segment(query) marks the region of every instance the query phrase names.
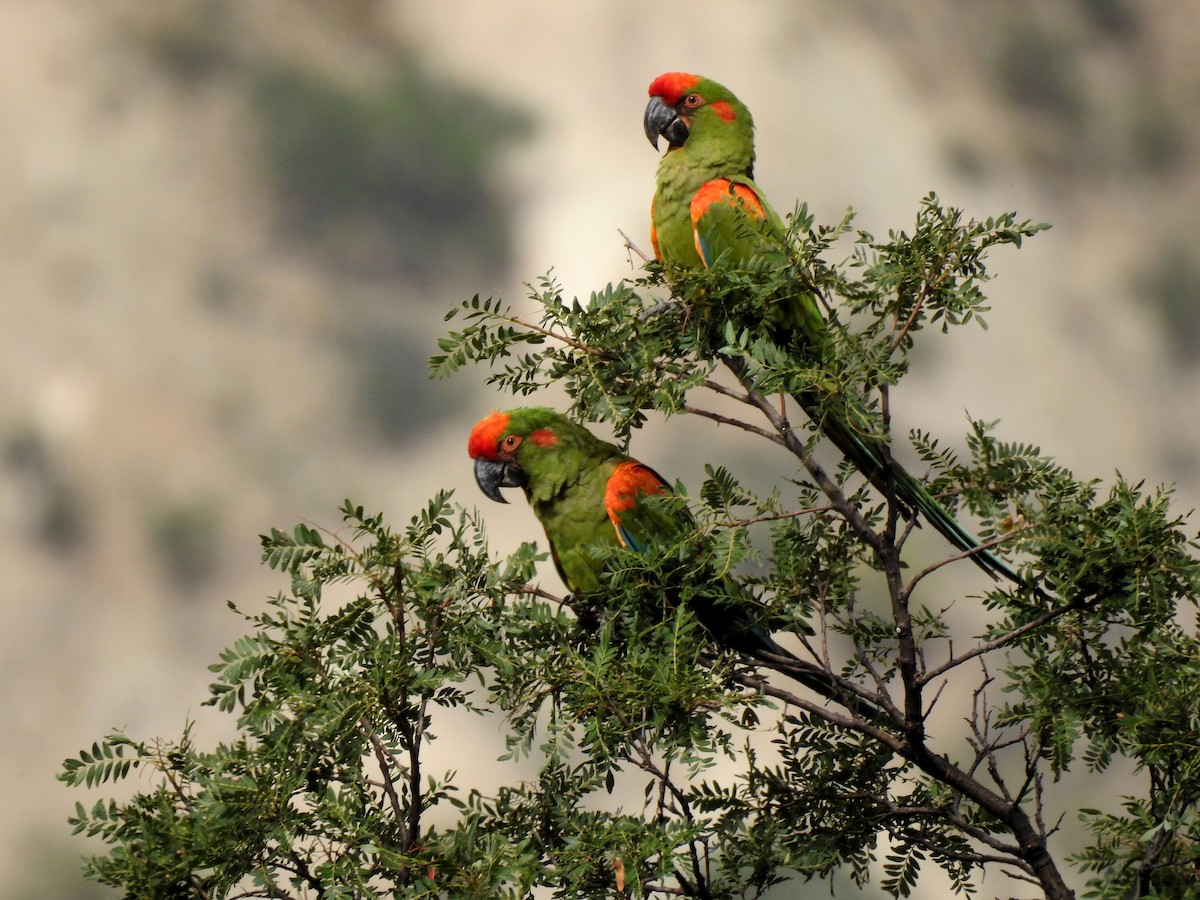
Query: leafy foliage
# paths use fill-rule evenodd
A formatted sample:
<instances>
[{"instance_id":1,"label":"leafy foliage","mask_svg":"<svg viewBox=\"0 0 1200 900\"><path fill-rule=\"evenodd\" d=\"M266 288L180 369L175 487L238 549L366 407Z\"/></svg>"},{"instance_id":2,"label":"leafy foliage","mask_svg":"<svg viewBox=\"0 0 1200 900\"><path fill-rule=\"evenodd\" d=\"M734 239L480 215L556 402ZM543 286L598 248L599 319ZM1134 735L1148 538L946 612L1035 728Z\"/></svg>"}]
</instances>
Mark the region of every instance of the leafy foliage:
<instances>
[{"instance_id":1,"label":"leafy foliage","mask_svg":"<svg viewBox=\"0 0 1200 900\"><path fill-rule=\"evenodd\" d=\"M89 862L90 874L135 896L410 896L523 897L538 889L557 897L759 897L785 880L842 877L898 897L920 895L925 870L936 866L960 894L975 891L986 868L1033 882L1049 898L1071 897L1069 864L1091 877L1092 897L1196 897L1200 646L1186 610L1200 588L1194 545L1167 492L1117 478L1108 486L1078 478L1030 444L1000 440L994 423L971 422L963 454L918 430L909 437L932 491L1022 572L1022 584L987 584L978 594L979 634L951 626L952 589L931 579L946 567L970 568L959 553L919 562L907 545L914 526L896 499L844 466L829 474L814 458L820 423L793 424L775 395L818 386L858 430L892 441L889 395L919 337L984 320L987 252L1041 230L1008 214L976 223L928 196L912 229L879 240L843 222L817 227L804 207L794 213L785 253L742 270L676 273L651 264L643 278L570 301L549 277L531 293L541 315L529 322L500 300L474 297L447 316L459 322L430 364L438 377L481 362L498 388L523 397L553 383L570 395L572 414L629 438L650 415L698 415L791 455L774 486L760 494L731 467L711 465L693 498L683 487L656 502L691 510L696 528L644 551L607 548L605 608L581 610L533 582L540 556L532 544L496 561L475 517L440 494L400 532L347 502L345 536L302 525L263 537L264 561L291 581L214 666L211 705L237 717L239 740L204 752L191 740L142 742L117 732L65 763L62 780L84 788L120 779L137 767L158 773L153 791L76 810L75 829L104 838L111 851ZM727 573L737 571L761 617L796 656L749 658L715 647L687 608ZM1056 783L1076 765L1103 773L1118 759L1129 761L1148 787L1118 809L1083 810L1094 841L1068 858L1050 844L1064 799ZM460 713L502 717L512 777L497 787L431 768L435 739ZM829 343L809 350L779 343L772 303L797 289L811 292L827 311Z\"/></svg>"}]
</instances>

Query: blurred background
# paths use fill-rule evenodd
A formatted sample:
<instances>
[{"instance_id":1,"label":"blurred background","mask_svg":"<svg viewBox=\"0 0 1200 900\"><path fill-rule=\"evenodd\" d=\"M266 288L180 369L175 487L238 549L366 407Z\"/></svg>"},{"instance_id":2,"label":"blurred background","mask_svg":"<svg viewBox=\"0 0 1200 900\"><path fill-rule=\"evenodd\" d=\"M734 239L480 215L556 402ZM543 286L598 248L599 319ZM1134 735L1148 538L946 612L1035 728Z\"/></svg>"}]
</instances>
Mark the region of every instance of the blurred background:
<instances>
[{"instance_id":1,"label":"blurred background","mask_svg":"<svg viewBox=\"0 0 1200 900\"><path fill-rule=\"evenodd\" d=\"M68 790L53 780L62 760L114 727L176 739L190 716L202 744L230 727L206 707L207 666L243 629L227 600L252 610L287 583L259 566L258 533L303 519L335 529L346 496L402 524L440 486L468 505L480 503L463 446L470 426L491 408L515 404L484 389L482 372L431 383L424 372L447 309L477 292L523 304L524 286L551 270L570 296L586 294L636 271L617 229L645 247L656 159L641 130L646 84L663 70L696 71L726 83L752 108L758 127L758 180L782 212L803 199L828 223L853 205L867 231L910 228L921 196L932 190L977 218L1008 211L1055 226L1020 249L994 253L989 331L972 329L919 348L914 373L892 400L900 427L919 424L954 443L971 415L1000 421L1003 438L1038 444L1080 475L1178 483L1181 513L1199 498L1200 276L1200 8L1192 0L1023 2L762 0L754 5L613 0L603 4L377 0L179 0L167 3L7 0L0 46L0 567L7 573L0 597L0 761L8 786L0 833L0 881L9 897L106 897L77 874L84 841L68 837L67 815L102 794ZM737 436L676 419L635 435L634 452L670 475L698 485L705 460L745 463ZM498 551L538 534L526 508L485 509ZM500 752L502 722L482 725Z\"/></svg>"}]
</instances>

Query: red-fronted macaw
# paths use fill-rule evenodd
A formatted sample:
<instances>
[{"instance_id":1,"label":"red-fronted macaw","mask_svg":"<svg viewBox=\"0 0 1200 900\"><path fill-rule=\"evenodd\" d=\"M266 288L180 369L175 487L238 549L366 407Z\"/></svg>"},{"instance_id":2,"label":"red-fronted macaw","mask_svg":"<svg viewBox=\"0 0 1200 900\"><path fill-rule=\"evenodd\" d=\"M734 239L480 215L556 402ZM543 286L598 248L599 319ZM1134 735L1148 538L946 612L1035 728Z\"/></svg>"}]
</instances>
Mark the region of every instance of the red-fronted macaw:
<instances>
[{"instance_id":1,"label":"red-fronted macaw","mask_svg":"<svg viewBox=\"0 0 1200 900\"><path fill-rule=\"evenodd\" d=\"M644 117L645 134L657 150L661 136L669 145L659 164L652 208L652 242L657 258L671 268L745 267L750 261L782 257L785 225L752 178L755 158L752 114L728 89L710 79L673 71L653 80ZM970 558L993 577L1000 573L1020 584L1023 580L1008 564L986 549L928 491L924 484L891 459L886 442L858 432L832 409L826 391L816 388L793 395L822 431L871 483L885 493L892 491L909 513L918 512L962 552L974 551ZM826 324L814 296L799 287L795 292L775 299L763 314L773 340L808 353L819 362L827 337Z\"/></svg>"},{"instance_id":2,"label":"red-fronted macaw","mask_svg":"<svg viewBox=\"0 0 1200 900\"><path fill-rule=\"evenodd\" d=\"M580 607L605 606L602 548L619 546L639 550L680 537L695 524L685 515L677 515L660 504L646 503L645 498L670 491L666 482L657 472L550 408L530 407L492 413L474 426L467 444L477 483L485 495L496 502L506 502L500 488L521 487L546 535L556 568ZM712 592L693 599L688 606L717 644L753 655L762 651L781 656L789 656L756 620L753 600L729 575L714 580Z\"/></svg>"}]
</instances>

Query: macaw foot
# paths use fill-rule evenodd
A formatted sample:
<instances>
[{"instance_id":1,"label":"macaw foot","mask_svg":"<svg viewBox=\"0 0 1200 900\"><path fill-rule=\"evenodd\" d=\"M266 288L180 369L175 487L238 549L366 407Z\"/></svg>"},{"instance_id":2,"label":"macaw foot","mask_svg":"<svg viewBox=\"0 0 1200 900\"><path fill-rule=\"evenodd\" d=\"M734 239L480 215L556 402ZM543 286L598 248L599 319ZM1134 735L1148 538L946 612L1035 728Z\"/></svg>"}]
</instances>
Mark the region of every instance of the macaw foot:
<instances>
[{"instance_id":1,"label":"macaw foot","mask_svg":"<svg viewBox=\"0 0 1200 900\"><path fill-rule=\"evenodd\" d=\"M608 610L597 602L577 605L572 605L581 628L590 633L598 631L608 617Z\"/></svg>"},{"instance_id":2,"label":"macaw foot","mask_svg":"<svg viewBox=\"0 0 1200 900\"><path fill-rule=\"evenodd\" d=\"M681 302L673 297L659 302L641 312L638 316L640 321L647 321L657 317L663 314L674 307Z\"/></svg>"}]
</instances>

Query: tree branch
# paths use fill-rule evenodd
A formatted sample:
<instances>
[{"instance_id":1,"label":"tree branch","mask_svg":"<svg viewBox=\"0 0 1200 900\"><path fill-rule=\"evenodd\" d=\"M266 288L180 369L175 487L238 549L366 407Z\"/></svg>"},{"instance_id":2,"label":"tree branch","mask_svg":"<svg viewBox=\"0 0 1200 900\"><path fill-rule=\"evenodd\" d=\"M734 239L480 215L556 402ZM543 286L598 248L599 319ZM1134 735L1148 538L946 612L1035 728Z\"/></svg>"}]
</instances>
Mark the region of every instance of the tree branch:
<instances>
[{"instance_id":1,"label":"tree branch","mask_svg":"<svg viewBox=\"0 0 1200 900\"><path fill-rule=\"evenodd\" d=\"M731 417L685 403L683 407L684 412L709 419L720 424L730 425L783 446L783 440L778 434Z\"/></svg>"},{"instance_id":2,"label":"tree branch","mask_svg":"<svg viewBox=\"0 0 1200 900\"><path fill-rule=\"evenodd\" d=\"M624 242L624 248L634 253L640 257L644 263L650 263L655 260L642 251L622 229L617 229Z\"/></svg>"},{"instance_id":3,"label":"tree branch","mask_svg":"<svg viewBox=\"0 0 1200 900\"><path fill-rule=\"evenodd\" d=\"M978 646L957 657L952 657L940 666L926 672L922 677L922 681L926 683L938 677L972 659L1002 648L1039 629L1058 618L1070 612L1082 609L1092 602L1089 598L1076 597L1064 605L1046 612L1027 623L993 640Z\"/></svg>"},{"instance_id":4,"label":"tree branch","mask_svg":"<svg viewBox=\"0 0 1200 900\"><path fill-rule=\"evenodd\" d=\"M397 824L403 827L405 822L405 817L400 799L396 790L391 771L392 758L382 741L371 726L365 715L360 721L360 726L372 746L383 780L381 784L389 801Z\"/></svg>"},{"instance_id":5,"label":"tree branch","mask_svg":"<svg viewBox=\"0 0 1200 900\"><path fill-rule=\"evenodd\" d=\"M809 450L799 441L782 413L754 387L744 360L722 354L720 358L747 392L743 401L759 409L781 436L785 447L795 455L861 540L874 551L885 567L897 625L899 647L898 660L905 689L905 736L899 737L867 720L839 716L807 702L799 706L833 724L857 729L880 742L1005 823L1017 840L1019 849L1013 859L1034 874L1049 900L1067 900L1074 896L1064 881L1047 849L1045 838L1021 808L967 774L942 755L931 752L925 745L920 688L929 680L918 678L916 647L907 610L908 588L901 579L897 547L875 532L824 469L812 459ZM768 694L791 703L795 695L763 687Z\"/></svg>"},{"instance_id":6,"label":"tree branch","mask_svg":"<svg viewBox=\"0 0 1200 900\"><path fill-rule=\"evenodd\" d=\"M745 362L735 357L720 355L721 362L737 377L746 392L743 397L733 393L728 394L758 409L768 420L781 439L784 447L795 456L829 499L840 515L846 518L857 536L878 554L882 554L883 546L880 536L872 529L856 506L848 500L838 485L813 458L809 448L801 442L784 416L769 399L754 387Z\"/></svg>"}]
</instances>

